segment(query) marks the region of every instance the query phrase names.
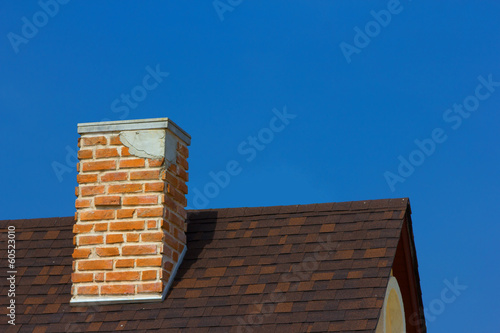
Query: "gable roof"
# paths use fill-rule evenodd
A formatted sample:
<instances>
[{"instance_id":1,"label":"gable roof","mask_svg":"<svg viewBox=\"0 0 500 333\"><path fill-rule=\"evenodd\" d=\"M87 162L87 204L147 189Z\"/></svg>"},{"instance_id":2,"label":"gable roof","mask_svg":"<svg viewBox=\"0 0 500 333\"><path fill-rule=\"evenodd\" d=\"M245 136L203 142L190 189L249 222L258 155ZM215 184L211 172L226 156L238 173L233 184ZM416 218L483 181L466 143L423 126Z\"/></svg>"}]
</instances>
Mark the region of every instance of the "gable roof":
<instances>
[{"instance_id":1,"label":"gable roof","mask_svg":"<svg viewBox=\"0 0 500 333\"><path fill-rule=\"evenodd\" d=\"M8 225L16 226L16 327L1 322L2 331L11 332L23 331L54 332L98 331L102 332L159 330L166 332L184 330L191 332L341 332L373 332L377 324L401 235L406 225L410 232L411 274L419 313L422 305L411 226L409 202L406 198L306 205L204 210L188 211L187 252L165 301L158 303L126 304L76 307L69 306L71 283L72 261L73 217L0 221L2 248L6 248ZM6 296L8 287L2 284L1 294ZM0 256L4 262L8 252L1 251Z\"/></svg>"}]
</instances>

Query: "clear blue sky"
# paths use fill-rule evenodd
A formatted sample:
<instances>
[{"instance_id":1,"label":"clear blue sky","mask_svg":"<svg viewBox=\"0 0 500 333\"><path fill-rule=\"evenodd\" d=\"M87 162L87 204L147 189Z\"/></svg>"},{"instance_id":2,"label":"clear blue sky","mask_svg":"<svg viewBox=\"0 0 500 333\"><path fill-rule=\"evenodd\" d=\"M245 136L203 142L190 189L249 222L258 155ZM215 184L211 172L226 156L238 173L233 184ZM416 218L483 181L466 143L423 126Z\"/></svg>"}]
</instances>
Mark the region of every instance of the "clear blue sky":
<instances>
[{"instance_id":1,"label":"clear blue sky","mask_svg":"<svg viewBox=\"0 0 500 333\"><path fill-rule=\"evenodd\" d=\"M224 207L283 205L403 197L410 197L422 288L429 332L499 332L499 226L500 106L500 2L496 1L370 1L251 1L221 0L216 11L213 2L161 1L70 2L45 8L51 15L43 14L37 1L0 2L0 53L1 163L2 202L1 219L71 216L74 212L76 177L73 155L77 148L77 123L91 121L169 117L192 135L189 206ZM242 170L211 199L194 201L197 188L203 195L205 185L212 181L210 174L220 172L234 159ZM466 287L451 303L445 303L440 293L455 280ZM161 72L152 91L141 88L145 75L157 69ZM285 107L290 119L270 124L276 112L283 114ZM121 99L134 92L136 101Z\"/></svg>"}]
</instances>

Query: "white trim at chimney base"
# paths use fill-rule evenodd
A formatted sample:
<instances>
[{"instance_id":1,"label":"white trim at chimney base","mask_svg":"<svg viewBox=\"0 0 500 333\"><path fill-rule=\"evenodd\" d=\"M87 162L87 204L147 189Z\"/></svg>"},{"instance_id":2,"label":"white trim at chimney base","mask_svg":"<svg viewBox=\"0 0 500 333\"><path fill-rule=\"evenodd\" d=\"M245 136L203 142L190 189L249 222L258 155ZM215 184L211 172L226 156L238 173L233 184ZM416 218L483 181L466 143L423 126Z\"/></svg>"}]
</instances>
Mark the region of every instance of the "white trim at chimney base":
<instances>
[{"instance_id":1,"label":"white trim at chimney base","mask_svg":"<svg viewBox=\"0 0 500 333\"><path fill-rule=\"evenodd\" d=\"M112 304L135 303L158 302L162 302L165 298L174 280L177 273L178 269L182 262L186 252L187 252L187 246L185 246L184 249L180 255L177 263L173 270L162 294L163 295L156 295L152 296L142 295L120 296L116 296L108 297L110 296L100 297L73 297L70 301L70 306L82 306L101 305Z\"/></svg>"}]
</instances>

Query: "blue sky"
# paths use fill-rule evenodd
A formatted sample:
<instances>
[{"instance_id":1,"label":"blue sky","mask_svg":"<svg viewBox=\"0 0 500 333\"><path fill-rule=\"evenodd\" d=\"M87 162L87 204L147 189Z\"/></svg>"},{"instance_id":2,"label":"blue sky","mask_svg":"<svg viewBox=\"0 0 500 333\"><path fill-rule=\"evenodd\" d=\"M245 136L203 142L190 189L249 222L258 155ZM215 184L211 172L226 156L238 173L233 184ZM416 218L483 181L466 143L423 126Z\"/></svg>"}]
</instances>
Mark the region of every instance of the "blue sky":
<instances>
[{"instance_id":1,"label":"blue sky","mask_svg":"<svg viewBox=\"0 0 500 333\"><path fill-rule=\"evenodd\" d=\"M58 6L43 6L34 1L0 3L0 87L2 171L0 177L3 187L1 219L71 216L74 212L75 160L77 137L76 123L109 120L169 117L191 134L189 204L192 208L283 205L403 197L410 197L423 296L429 332L498 332L499 295L498 235L499 167L500 84L499 1L255 1L223 0L215 2L106 1L92 2L62 1ZM242 171L217 189L215 197L195 200L196 189L203 197L206 184L231 161L236 161ZM159 71L157 85L144 96L137 95L148 71ZM443 303L441 292L456 280L467 288L458 292L453 302ZM135 92L136 99L127 103L122 98ZM278 113L284 120L271 124Z\"/></svg>"}]
</instances>

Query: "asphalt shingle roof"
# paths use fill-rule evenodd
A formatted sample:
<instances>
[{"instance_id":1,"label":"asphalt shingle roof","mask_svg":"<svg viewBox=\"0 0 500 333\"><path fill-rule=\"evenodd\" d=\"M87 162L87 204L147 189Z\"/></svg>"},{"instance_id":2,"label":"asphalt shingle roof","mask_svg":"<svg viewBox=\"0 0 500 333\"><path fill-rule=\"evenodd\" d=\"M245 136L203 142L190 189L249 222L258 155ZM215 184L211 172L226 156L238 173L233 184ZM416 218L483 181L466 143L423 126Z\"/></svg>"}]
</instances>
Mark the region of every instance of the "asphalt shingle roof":
<instances>
[{"instance_id":1,"label":"asphalt shingle roof","mask_svg":"<svg viewBox=\"0 0 500 333\"><path fill-rule=\"evenodd\" d=\"M71 282L73 243L72 227L74 223L73 217L0 221L2 267L6 267L7 227L13 224L16 228L17 267L16 296L16 326L8 325L5 320L6 306L2 305L1 332L70 332L89 331L112 332L118 331L209 332L373 332L377 324L405 216L410 213L408 199L390 199L337 203L268 207L219 209L188 212L188 250L166 299L160 303L124 304L83 307L69 306ZM4 300L8 287L2 283L0 294Z\"/></svg>"}]
</instances>

